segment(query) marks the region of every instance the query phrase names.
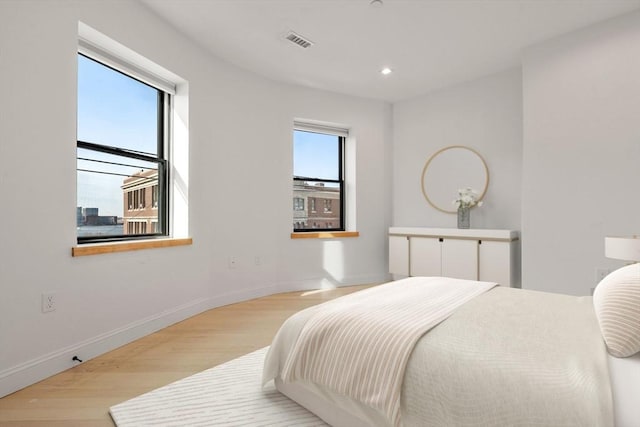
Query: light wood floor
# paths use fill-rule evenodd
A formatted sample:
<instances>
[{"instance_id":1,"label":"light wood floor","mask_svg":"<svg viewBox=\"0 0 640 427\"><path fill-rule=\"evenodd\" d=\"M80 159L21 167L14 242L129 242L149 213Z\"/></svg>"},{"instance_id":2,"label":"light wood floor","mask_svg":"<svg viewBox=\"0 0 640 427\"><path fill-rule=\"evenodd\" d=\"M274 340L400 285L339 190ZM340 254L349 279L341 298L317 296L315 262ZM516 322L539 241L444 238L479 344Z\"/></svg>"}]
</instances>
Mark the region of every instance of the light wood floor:
<instances>
[{"instance_id":1,"label":"light wood floor","mask_svg":"<svg viewBox=\"0 0 640 427\"><path fill-rule=\"evenodd\" d=\"M41 382L0 399L0 426L51 426L114 427L108 412L109 407L136 396L268 345L284 320L301 309L368 287L364 285L325 291L284 293L213 309L174 325L56 375Z\"/></svg>"}]
</instances>

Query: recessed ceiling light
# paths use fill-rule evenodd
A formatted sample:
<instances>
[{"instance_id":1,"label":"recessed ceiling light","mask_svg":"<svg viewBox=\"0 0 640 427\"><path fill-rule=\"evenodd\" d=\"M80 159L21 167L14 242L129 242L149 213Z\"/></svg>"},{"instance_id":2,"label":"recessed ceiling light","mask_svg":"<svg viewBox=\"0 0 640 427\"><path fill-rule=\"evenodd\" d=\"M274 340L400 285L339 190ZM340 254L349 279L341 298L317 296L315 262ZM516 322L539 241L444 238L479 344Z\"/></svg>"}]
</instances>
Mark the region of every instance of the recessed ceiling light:
<instances>
[{"instance_id":1,"label":"recessed ceiling light","mask_svg":"<svg viewBox=\"0 0 640 427\"><path fill-rule=\"evenodd\" d=\"M382 0L371 0L370 2L370 6L372 7L379 8L383 6L384 5Z\"/></svg>"},{"instance_id":2,"label":"recessed ceiling light","mask_svg":"<svg viewBox=\"0 0 640 427\"><path fill-rule=\"evenodd\" d=\"M387 75L391 73L392 73L392 69L391 69L387 67L383 68L380 72L384 75Z\"/></svg>"}]
</instances>

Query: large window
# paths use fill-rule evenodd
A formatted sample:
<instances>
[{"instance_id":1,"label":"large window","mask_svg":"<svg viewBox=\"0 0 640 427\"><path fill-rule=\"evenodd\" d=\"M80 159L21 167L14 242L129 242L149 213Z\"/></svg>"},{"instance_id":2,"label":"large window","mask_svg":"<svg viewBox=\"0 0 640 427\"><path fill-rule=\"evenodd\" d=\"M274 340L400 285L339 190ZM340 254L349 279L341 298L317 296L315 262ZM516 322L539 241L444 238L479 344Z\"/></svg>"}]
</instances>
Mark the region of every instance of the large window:
<instances>
[{"instance_id":1,"label":"large window","mask_svg":"<svg viewBox=\"0 0 640 427\"><path fill-rule=\"evenodd\" d=\"M293 196L294 200L293 221L294 232L304 232L322 229L322 231L344 231L344 145L347 134L345 130L306 124L296 123L293 131L294 153Z\"/></svg>"},{"instance_id":2,"label":"large window","mask_svg":"<svg viewBox=\"0 0 640 427\"><path fill-rule=\"evenodd\" d=\"M137 239L168 235L168 135L171 100L170 93L140 79L125 66L121 68L112 62L104 63L99 53L93 56L90 50L82 49L78 55L77 165L77 237L78 243Z\"/></svg>"}]
</instances>

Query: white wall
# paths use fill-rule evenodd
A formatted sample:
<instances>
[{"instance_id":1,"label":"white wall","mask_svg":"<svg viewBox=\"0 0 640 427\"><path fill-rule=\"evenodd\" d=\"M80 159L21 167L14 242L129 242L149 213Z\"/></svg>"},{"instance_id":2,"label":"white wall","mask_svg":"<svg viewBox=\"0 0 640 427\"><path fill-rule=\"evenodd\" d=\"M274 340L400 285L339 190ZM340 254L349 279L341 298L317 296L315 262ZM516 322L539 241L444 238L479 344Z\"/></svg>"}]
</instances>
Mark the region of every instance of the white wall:
<instances>
[{"instance_id":1,"label":"white wall","mask_svg":"<svg viewBox=\"0 0 640 427\"><path fill-rule=\"evenodd\" d=\"M522 229L523 233L523 287L533 289L587 296L596 284L596 268L618 268L622 263L604 259L604 237L608 235L631 235L640 232L640 198L638 194L640 169L640 13L633 13L542 44L530 49L525 56L523 66L524 140Z\"/></svg>"},{"instance_id":2,"label":"white wall","mask_svg":"<svg viewBox=\"0 0 640 427\"><path fill-rule=\"evenodd\" d=\"M432 207L423 196L421 188L421 175L425 163L433 153L446 146L461 145L473 148L481 154L487 163L491 180L482 206L471 210L471 228L520 229L522 142L522 94L520 69L513 69L413 99L396 103L393 107L393 203L392 224L400 226L456 227L456 215L441 212ZM452 193L451 200L458 194Z\"/></svg>"},{"instance_id":3,"label":"white wall","mask_svg":"<svg viewBox=\"0 0 640 427\"><path fill-rule=\"evenodd\" d=\"M327 283L360 283L386 280L386 231L390 223L390 107L384 103L289 86L263 79L207 55L137 2L37 1L1 1L0 6L0 80L4 85L0 110L0 222L3 227L0 266L0 396L73 365L71 355L87 359L185 317L217 305L286 290L307 288ZM75 243L76 51L79 20L179 75L189 82L190 144L190 235L195 239L192 246L75 258L69 254ZM354 162L357 185L356 229L362 234L359 238L330 241L305 239L291 240L292 123L294 116L350 125L358 147ZM57 311L47 314L39 312L42 292L56 292ZM228 268L229 255L238 258L238 268Z\"/></svg>"}]
</instances>

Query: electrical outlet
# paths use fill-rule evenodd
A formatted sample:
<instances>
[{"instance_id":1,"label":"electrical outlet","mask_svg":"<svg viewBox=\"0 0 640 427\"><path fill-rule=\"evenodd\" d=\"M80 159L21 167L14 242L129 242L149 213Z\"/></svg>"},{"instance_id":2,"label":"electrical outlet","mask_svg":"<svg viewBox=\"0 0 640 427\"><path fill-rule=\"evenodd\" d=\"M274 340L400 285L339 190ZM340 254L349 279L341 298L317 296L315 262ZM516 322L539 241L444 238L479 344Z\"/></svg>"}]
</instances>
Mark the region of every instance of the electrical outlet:
<instances>
[{"instance_id":1,"label":"electrical outlet","mask_svg":"<svg viewBox=\"0 0 640 427\"><path fill-rule=\"evenodd\" d=\"M236 257L230 256L228 261L228 265L229 269L235 269L237 266L238 262Z\"/></svg>"},{"instance_id":2,"label":"electrical outlet","mask_svg":"<svg viewBox=\"0 0 640 427\"><path fill-rule=\"evenodd\" d=\"M260 256L255 256L254 258L254 262L256 266L260 266L261 264L261 260Z\"/></svg>"},{"instance_id":3,"label":"electrical outlet","mask_svg":"<svg viewBox=\"0 0 640 427\"><path fill-rule=\"evenodd\" d=\"M42 313L46 313L51 312L56 310L56 301L55 294L51 293L44 293L42 294L41 305Z\"/></svg>"}]
</instances>

